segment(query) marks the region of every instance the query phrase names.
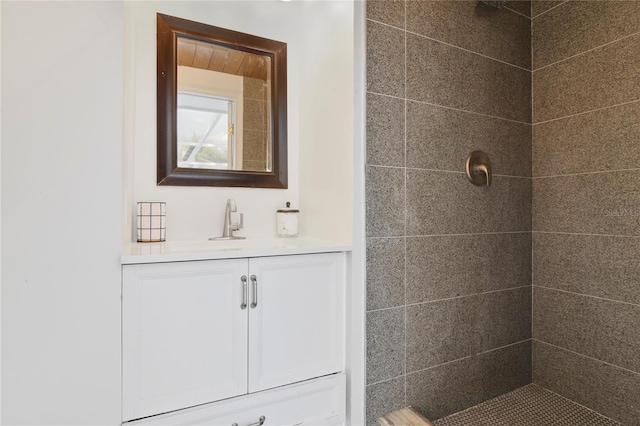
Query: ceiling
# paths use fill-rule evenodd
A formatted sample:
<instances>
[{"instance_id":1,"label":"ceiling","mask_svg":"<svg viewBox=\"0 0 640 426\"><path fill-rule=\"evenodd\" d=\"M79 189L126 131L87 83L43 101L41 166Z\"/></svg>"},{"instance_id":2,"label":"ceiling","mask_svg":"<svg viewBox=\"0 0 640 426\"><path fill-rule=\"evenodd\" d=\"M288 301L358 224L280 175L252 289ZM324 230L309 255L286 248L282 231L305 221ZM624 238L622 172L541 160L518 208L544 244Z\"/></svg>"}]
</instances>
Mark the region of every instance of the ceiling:
<instances>
[{"instance_id":1,"label":"ceiling","mask_svg":"<svg viewBox=\"0 0 640 426\"><path fill-rule=\"evenodd\" d=\"M236 75L260 79L267 80L270 67L270 57L263 55L258 55L238 50L231 49L218 45L189 39L182 37L178 37L177 41L178 49L178 65L186 66Z\"/></svg>"}]
</instances>

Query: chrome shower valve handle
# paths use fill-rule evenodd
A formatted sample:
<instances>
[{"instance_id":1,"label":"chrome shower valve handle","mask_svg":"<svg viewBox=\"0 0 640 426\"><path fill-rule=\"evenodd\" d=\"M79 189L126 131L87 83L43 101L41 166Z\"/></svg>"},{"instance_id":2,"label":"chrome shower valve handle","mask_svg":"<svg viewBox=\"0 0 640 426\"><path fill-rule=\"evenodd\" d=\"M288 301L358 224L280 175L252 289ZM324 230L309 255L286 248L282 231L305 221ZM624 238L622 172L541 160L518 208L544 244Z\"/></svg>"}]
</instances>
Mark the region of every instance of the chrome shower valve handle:
<instances>
[{"instance_id":1,"label":"chrome shower valve handle","mask_svg":"<svg viewBox=\"0 0 640 426\"><path fill-rule=\"evenodd\" d=\"M491 186L492 178L491 163L487 154L481 151L473 151L468 156L466 162L466 172L469 179L474 185L481 186Z\"/></svg>"}]
</instances>

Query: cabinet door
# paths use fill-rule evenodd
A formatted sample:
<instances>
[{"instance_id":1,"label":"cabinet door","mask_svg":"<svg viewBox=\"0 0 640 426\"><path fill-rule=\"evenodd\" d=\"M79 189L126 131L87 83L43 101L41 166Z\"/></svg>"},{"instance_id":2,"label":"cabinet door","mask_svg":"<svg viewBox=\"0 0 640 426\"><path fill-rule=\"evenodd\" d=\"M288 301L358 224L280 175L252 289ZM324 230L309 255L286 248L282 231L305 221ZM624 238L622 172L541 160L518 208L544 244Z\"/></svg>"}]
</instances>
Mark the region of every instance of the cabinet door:
<instances>
[{"instance_id":1,"label":"cabinet door","mask_svg":"<svg viewBox=\"0 0 640 426\"><path fill-rule=\"evenodd\" d=\"M343 332L344 256L340 253L257 258L249 261L250 277L256 276L256 284L250 282L252 303L257 298L257 306L249 308L249 392L254 392L337 372L343 370Z\"/></svg>"},{"instance_id":2,"label":"cabinet door","mask_svg":"<svg viewBox=\"0 0 640 426\"><path fill-rule=\"evenodd\" d=\"M247 271L247 259L139 265L127 265L123 267L123 417L126 421L247 393L247 309L242 309L243 289L241 278Z\"/></svg>"}]
</instances>

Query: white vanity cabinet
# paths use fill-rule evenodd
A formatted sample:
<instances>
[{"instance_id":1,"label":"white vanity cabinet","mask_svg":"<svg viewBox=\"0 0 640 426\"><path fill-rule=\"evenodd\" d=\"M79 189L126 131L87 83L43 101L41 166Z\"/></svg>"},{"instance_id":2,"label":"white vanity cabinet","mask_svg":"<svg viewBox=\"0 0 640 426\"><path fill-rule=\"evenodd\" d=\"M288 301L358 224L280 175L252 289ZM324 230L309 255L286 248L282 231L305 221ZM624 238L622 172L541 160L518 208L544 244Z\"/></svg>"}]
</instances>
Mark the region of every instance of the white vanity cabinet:
<instances>
[{"instance_id":1,"label":"white vanity cabinet","mask_svg":"<svg viewBox=\"0 0 640 426\"><path fill-rule=\"evenodd\" d=\"M283 423L287 412L295 412L289 401L307 394L307 405L319 413L301 413L291 424L320 415L330 419L335 402L326 409L320 406L336 400L336 395L344 393L344 376L334 374L343 371L345 265L343 252L298 255L123 265L123 421L128 421L224 400L210 407L205 423L193 423L185 409L185 424L226 424L238 409L246 416L254 416L247 409L253 404L258 412L271 412L265 426L280 418ZM333 375L313 382L324 394L314 392L310 379ZM171 421L180 425L181 419L174 416ZM286 392L293 392L291 397L283 399ZM305 406L300 400L296 405L298 409ZM258 423L259 416L250 423Z\"/></svg>"}]
</instances>

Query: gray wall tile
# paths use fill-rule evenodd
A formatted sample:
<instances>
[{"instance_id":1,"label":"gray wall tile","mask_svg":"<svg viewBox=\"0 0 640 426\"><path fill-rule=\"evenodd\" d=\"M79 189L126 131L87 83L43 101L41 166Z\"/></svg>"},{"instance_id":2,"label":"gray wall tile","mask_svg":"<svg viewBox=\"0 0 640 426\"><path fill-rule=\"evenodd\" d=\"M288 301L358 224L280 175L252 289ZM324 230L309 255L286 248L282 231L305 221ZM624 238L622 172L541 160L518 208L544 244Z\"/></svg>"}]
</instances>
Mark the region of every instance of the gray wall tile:
<instances>
[{"instance_id":1,"label":"gray wall tile","mask_svg":"<svg viewBox=\"0 0 640 426\"><path fill-rule=\"evenodd\" d=\"M494 177L492 187L480 187L472 185L464 173L451 173L420 170L407 170L407 235L430 235L492 232L529 231L531 227L531 179L524 178Z\"/></svg>"},{"instance_id":2,"label":"gray wall tile","mask_svg":"<svg viewBox=\"0 0 640 426\"><path fill-rule=\"evenodd\" d=\"M640 155L640 145L637 138L640 133L640 102L633 103L534 125L533 129L533 166L534 176L548 176L633 168L637 168Z\"/></svg>"},{"instance_id":3,"label":"gray wall tile","mask_svg":"<svg viewBox=\"0 0 640 426\"><path fill-rule=\"evenodd\" d=\"M386 380L405 374L405 308L397 308L370 312L366 313L367 347L366 380L368 384Z\"/></svg>"},{"instance_id":4,"label":"gray wall tile","mask_svg":"<svg viewBox=\"0 0 640 426\"><path fill-rule=\"evenodd\" d=\"M533 77L533 115L535 123L640 99L640 34L607 45L571 59L534 72Z\"/></svg>"},{"instance_id":5,"label":"gray wall tile","mask_svg":"<svg viewBox=\"0 0 640 426\"><path fill-rule=\"evenodd\" d=\"M367 273L367 310L373 310L405 305L405 238L370 238L367 242L366 255Z\"/></svg>"},{"instance_id":6,"label":"gray wall tile","mask_svg":"<svg viewBox=\"0 0 640 426\"><path fill-rule=\"evenodd\" d=\"M532 10L532 17L535 17L565 2L567 0L532 0L531 4Z\"/></svg>"},{"instance_id":7,"label":"gray wall tile","mask_svg":"<svg viewBox=\"0 0 640 426\"><path fill-rule=\"evenodd\" d=\"M640 235L640 171L622 171L581 175L564 176L553 178L535 178L533 185L533 227L535 231L548 231L578 233L621 235Z\"/></svg>"},{"instance_id":8,"label":"gray wall tile","mask_svg":"<svg viewBox=\"0 0 640 426\"><path fill-rule=\"evenodd\" d=\"M528 71L413 34L407 34L407 97L411 99L530 123L531 118L531 75Z\"/></svg>"},{"instance_id":9,"label":"gray wall tile","mask_svg":"<svg viewBox=\"0 0 640 426\"><path fill-rule=\"evenodd\" d=\"M407 376L407 404L415 408L430 419L437 419L469 407L527 384L531 383L531 349L530 340L521 343L418 372Z\"/></svg>"},{"instance_id":10,"label":"gray wall tile","mask_svg":"<svg viewBox=\"0 0 640 426\"><path fill-rule=\"evenodd\" d=\"M531 338L531 287L520 288L408 306L407 311L407 371L412 372L431 367L499 347L526 340Z\"/></svg>"},{"instance_id":11,"label":"gray wall tile","mask_svg":"<svg viewBox=\"0 0 640 426\"><path fill-rule=\"evenodd\" d=\"M366 169L366 228L367 236L393 236L404 235L405 225L405 170L400 168L393 168L369 166Z\"/></svg>"},{"instance_id":12,"label":"gray wall tile","mask_svg":"<svg viewBox=\"0 0 640 426\"><path fill-rule=\"evenodd\" d=\"M459 235L407 238L407 303L415 303L467 295L483 292L529 285L531 284L531 233L509 233L501 234Z\"/></svg>"},{"instance_id":13,"label":"gray wall tile","mask_svg":"<svg viewBox=\"0 0 640 426\"><path fill-rule=\"evenodd\" d=\"M268 133L265 131L260 131L244 129L243 134L243 169L247 170L251 164L260 164L260 167L256 170L265 170L267 163L267 143Z\"/></svg>"},{"instance_id":14,"label":"gray wall tile","mask_svg":"<svg viewBox=\"0 0 640 426\"><path fill-rule=\"evenodd\" d=\"M388 381L366 386L366 426L378 426L377 419L386 414L406 407L405 398L405 377L403 376Z\"/></svg>"},{"instance_id":15,"label":"gray wall tile","mask_svg":"<svg viewBox=\"0 0 640 426\"><path fill-rule=\"evenodd\" d=\"M506 8L521 13L527 17L531 17L531 1L527 0L515 0L513 1L508 1L505 5Z\"/></svg>"},{"instance_id":16,"label":"gray wall tile","mask_svg":"<svg viewBox=\"0 0 640 426\"><path fill-rule=\"evenodd\" d=\"M404 72L405 66L405 35L404 31L385 25L376 23L371 21L367 21L367 56L366 60L367 74L367 91L385 94L400 97L404 97L405 93L405 76Z\"/></svg>"},{"instance_id":17,"label":"gray wall tile","mask_svg":"<svg viewBox=\"0 0 640 426\"><path fill-rule=\"evenodd\" d=\"M265 160L244 160L243 158L243 165L242 169L245 170L249 170L264 171L266 166L266 164Z\"/></svg>"},{"instance_id":18,"label":"gray wall tile","mask_svg":"<svg viewBox=\"0 0 640 426\"><path fill-rule=\"evenodd\" d=\"M366 145L367 157L367 164L372 165L398 166L405 167L405 101L402 99L367 93L367 110L366 127L367 141Z\"/></svg>"},{"instance_id":19,"label":"gray wall tile","mask_svg":"<svg viewBox=\"0 0 640 426\"><path fill-rule=\"evenodd\" d=\"M533 20L532 30L533 54L534 69L544 66L622 38L640 30L640 1L570 1Z\"/></svg>"},{"instance_id":20,"label":"gray wall tile","mask_svg":"<svg viewBox=\"0 0 640 426\"><path fill-rule=\"evenodd\" d=\"M640 306L617 302L538 287L534 287L533 310L534 314L533 325L533 338L561 347L622 367L640 372L640 315Z\"/></svg>"},{"instance_id":21,"label":"gray wall tile","mask_svg":"<svg viewBox=\"0 0 640 426\"><path fill-rule=\"evenodd\" d=\"M262 79L247 77L243 77L243 83L244 99L252 99L257 100L266 101L266 97L267 91L265 86L266 82Z\"/></svg>"},{"instance_id":22,"label":"gray wall tile","mask_svg":"<svg viewBox=\"0 0 640 426\"><path fill-rule=\"evenodd\" d=\"M265 124L266 103L262 100L248 99L244 99L244 107L243 122L242 124L244 129L248 129L262 131L267 131Z\"/></svg>"},{"instance_id":23,"label":"gray wall tile","mask_svg":"<svg viewBox=\"0 0 640 426\"><path fill-rule=\"evenodd\" d=\"M475 12L477 1L473 0L449 1L427 1L407 1L407 30L460 47L512 64L529 69L531 64L531 42L530 19L505 9L489 16L478 16Z\"/></svg>"},{"instance_id":24,"label":"gray wall tile","mask_svg":"<svg viewBox=\"0 0 640 426\"><path fill-rule=\"evenodd\" d=\"M636 238L587 235L533 233L533 284L542 286L632 303L640 304L640 261L640 239Z\"/></svg>"},{"instance_id":25,"label":"gray wall tile","mask_svg":"<svg viewBox=\"0 0 640 426\"><path fill-rule=\"evenodd\" d=\"M466 159L469 153L475 150L482 150L488 154L492 162L493 173L514 176L531 176L531 125L415 102L408 101L407 106L407 167L440 170L463 171Z\"/></svg>"},{"instance_id":26,"label":"gray wall tile","mask_svg":"<svg viewBox=\"0 0 640 426\"><path fill-rule=\"evenodd\" d=\"M366 18L385 23L394 26L401 28L405 27L405 0L366 0Z\"/></svg>"},{"instance_id":27,"label":"gray wall tile","mask_svg":"<svg viewBox=\"0 0 640 426\"><path fill-rule=\"evenodd\" d=\"M533 345L533 382L590 408L606 416L630 426L640 426L640 374L634 373L570 352L534 340Z\"/></svg>"}]
</instances>

